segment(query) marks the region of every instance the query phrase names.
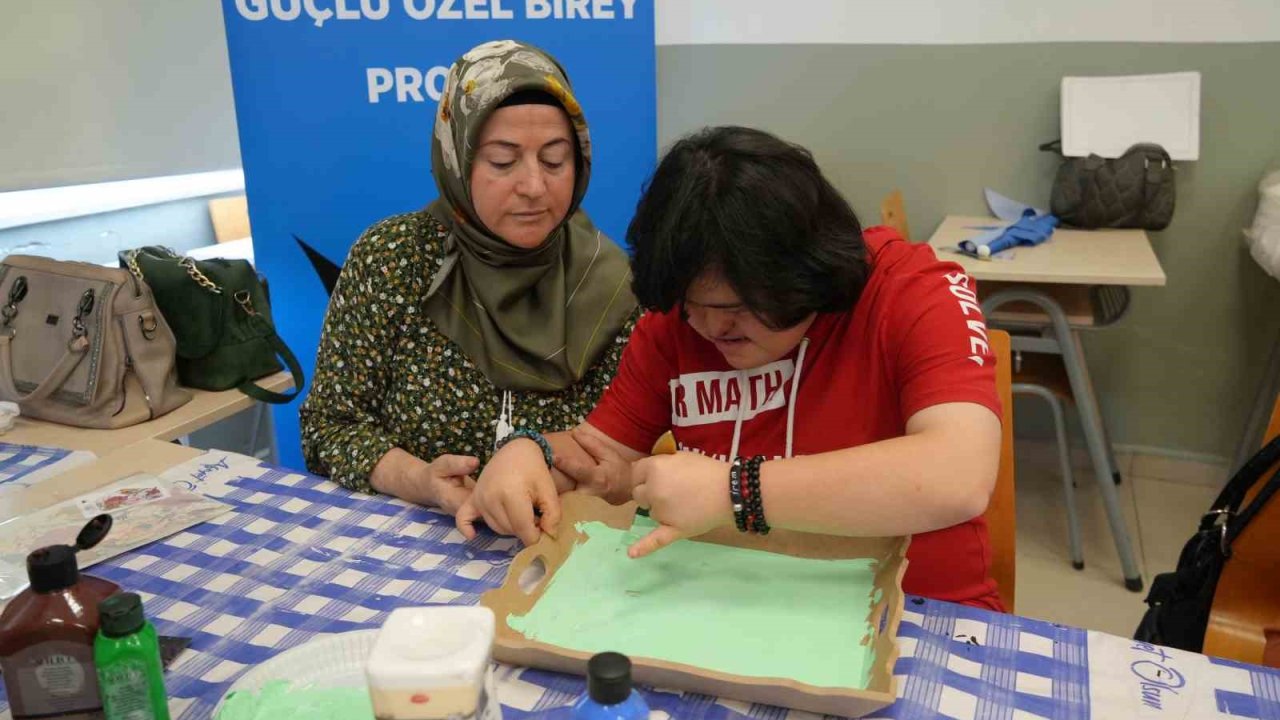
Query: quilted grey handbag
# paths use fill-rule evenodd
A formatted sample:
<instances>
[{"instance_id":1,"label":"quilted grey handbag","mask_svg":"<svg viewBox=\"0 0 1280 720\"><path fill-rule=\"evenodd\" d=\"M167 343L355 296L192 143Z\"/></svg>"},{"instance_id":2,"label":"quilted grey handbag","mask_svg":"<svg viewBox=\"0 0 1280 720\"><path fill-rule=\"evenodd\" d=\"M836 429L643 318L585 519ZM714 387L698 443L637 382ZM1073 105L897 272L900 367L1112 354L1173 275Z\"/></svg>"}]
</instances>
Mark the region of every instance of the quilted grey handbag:
<instances>
[{"instance_id":1,"label":"quilted grey handbag","mask_svg":"<svg viewBox=\"0 0 1280 720\"><path fill-rule=\"evenodd\" d=\"M1108 159L1096 155L1063 158L1054 181L1051 197L1051 212L1067 225L1088 229L1109 228L1136 228L1150 230L1164 230L1171 222L1175 204L1175 171L1169 154L1159 144L1141 143L1130 147L1120 158ZM1060 152L1060 140L1040 146L1041 150Z\"/></svg>"}]
</instances>

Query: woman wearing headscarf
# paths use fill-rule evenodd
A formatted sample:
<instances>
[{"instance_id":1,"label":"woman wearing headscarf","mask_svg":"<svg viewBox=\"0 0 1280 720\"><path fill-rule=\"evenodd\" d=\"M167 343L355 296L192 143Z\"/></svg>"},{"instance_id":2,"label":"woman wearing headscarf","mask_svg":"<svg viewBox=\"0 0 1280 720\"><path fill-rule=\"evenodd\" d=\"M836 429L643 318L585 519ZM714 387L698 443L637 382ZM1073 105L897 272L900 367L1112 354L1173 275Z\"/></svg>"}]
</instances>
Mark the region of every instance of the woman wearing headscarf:
<instances>
[{"instance_id":1,"label":"woman wearing headscarf","mask_svg":"<svg viewBox=\"0 0 1280 720\"><path fill-rule=\"evenodd\" d=\"M351 250L326 314L313 387L299 414L306 467L355 490L381 492L452 513L469 497L473 476L498 446L518 439L528 452L552 454L542 435L522 428L568 429L582 420L610 381L637 315L626 255L594 226L580 206L591 174L591 147L587 124L564 71L552 57L532 46L509 40L478 45L453 64L436 114L432 144L432 170L440 195L424 210L383 219L366 230ZM494 518L495 530L513 532L505 518Z\"/></svg>"}]
</instances>

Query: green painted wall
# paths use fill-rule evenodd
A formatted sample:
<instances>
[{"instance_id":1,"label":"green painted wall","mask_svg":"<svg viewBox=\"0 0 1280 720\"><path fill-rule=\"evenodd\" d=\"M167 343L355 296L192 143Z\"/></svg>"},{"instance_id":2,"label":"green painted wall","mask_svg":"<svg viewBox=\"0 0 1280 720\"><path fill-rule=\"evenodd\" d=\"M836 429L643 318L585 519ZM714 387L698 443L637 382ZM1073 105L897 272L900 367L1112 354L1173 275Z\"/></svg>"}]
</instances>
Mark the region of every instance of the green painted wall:
<instances>
[{"instance_id":1,"label":"green painted wall","mask_svg":"<svg viewBox=\"0 0 1280 720\"><path fill-rule=\"evenodd\" d=\"M682 134L707 124L742 124L764 128L807 146L867 223L877 222L880 199L895 186L904 190L913 236L925 240L946 213L983 213L982 187L988 186L1027 202L1047 204L1056 158L1036 150L1038 143L1058 136L1058 87L1062 75L1134 74L1194 70L1202 72L1201 161L1178 164L1178 208L1171 228L1151 237L1169 280L1167 287L1135 290L1133 310L1122 324L1086 335L1090 366L1114 442L1230 457L1260 382L1270 344L1280 328L1280 286L1253 263L1240 235L1256 209L1256 184L1270 163L1280 162L1280 92L1276 92L1280 44L1057 44L1025 45L903 46L832 45L674 46L658 47L659 140L665 146Z\"/></svg>"}]
</instances>

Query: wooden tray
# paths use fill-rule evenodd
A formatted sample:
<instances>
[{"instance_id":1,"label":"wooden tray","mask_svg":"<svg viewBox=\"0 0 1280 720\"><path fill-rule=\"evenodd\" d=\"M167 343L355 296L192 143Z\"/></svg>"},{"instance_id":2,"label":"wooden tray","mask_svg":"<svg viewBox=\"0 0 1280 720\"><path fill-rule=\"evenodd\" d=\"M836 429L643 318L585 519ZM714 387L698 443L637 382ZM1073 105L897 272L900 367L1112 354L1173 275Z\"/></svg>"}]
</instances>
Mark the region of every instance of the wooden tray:
<instances>
[{"instance_id":1,"label":"wooden tray","mask_svg":"<svg viewBox=\"0 0 1280 720\"><path fill-rule=\"evenodd\" d=\"M892 704L896 698L896 683L892 670L899 653L896 638L905 603L901 583L907 564L905 556L910 537L880 538L853 538L775 531L766 537L742 534L729 527L696 540L810 558L873 558L879 562L874 585L882 592L869 614L875 658L866 689L818 687L783 678L759 678L729 674L653 658L633 657L633 676L638 683L839 716L862 716ZM573 528L578 521L600 521L617 529L630 529L635 513L635 504L612 506L600 499L576 493L562 495L563 515L558 539L547 536L515 556L503 585L482 595L481 604L491 609L497 617L494 656L501 662L585 676L590 654L530 640L507 625L508 615L524 615L538 602L558 568L564 563L583 535ZM522 575L540 559L547 571L530 593L519 587Z\"/></svg>"}]
</instances>

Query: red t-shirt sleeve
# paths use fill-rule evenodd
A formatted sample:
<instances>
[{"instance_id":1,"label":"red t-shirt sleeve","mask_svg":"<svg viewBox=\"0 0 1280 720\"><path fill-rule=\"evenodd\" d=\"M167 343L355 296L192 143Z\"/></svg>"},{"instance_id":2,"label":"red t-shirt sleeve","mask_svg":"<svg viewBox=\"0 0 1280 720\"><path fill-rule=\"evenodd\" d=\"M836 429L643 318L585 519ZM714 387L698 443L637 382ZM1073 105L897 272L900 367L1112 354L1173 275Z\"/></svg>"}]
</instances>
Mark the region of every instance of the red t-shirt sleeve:
<instances>
[{"instance_id":1,"label":"red t-shirt sleeve","mask_svg":"<svg viewBox=\"0 0 1280 720\"><path fill-rule=\"evenodd\" d=\"M1001 406L995 384L995 358L989 347L985 322L976 297L976 283L956 263L939 261L927 247L914 246L910 252L922 254L911 263L916 268L900 278L885 327L889 336L890 361L897 379L901 416L905 420L926 407L951 402L972 402L988 407L1000 418Z\"/></svg>"},{"instance_id":2,"label":"red t-shirt sleeve","mask_svg":"<svg viewBox=\"0 0 1280 720\"><path fill-rule=\"evenodd\" d=\"M640 318L624 350L615 377L587 419L589 423L613 439L639 452L648 454L659 437L671 428L669 380L676 377L674 360L667 352L674 352L673 312L668 314L647 313Z\"/></svg>"}]
</instances>

